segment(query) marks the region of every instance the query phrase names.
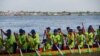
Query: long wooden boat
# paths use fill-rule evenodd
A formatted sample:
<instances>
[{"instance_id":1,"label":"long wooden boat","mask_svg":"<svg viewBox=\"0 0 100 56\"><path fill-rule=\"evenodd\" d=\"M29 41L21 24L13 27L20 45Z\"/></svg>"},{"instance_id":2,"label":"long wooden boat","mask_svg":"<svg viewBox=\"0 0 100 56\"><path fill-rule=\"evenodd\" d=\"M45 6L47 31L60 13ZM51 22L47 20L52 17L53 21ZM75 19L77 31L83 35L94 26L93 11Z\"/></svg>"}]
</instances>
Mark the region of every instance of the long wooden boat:
<instances>
[{"instance_id":1,"label":"long wooden boat","mask_svg":"<svg viewBox=\"0 0 100 56\"><path fill-rule=\"evenodd\" d=\"M98 52L98 55L100 55L100 48L99 47L94 47L89 49L89 48L82 48L82 49L80 49L81 50L81 54L86 54L87 53L87 54L94 53ZM45 51L45 52L39 51L39 53L41 56L61 56L58 50L55 50L55 51ZM67 49L66 50L61 50L61 51L63 53L64 56L68 55L69 56L69 54L79 54L79 50L78 49L73 49L71 51ZM38 56L36 52L31 52L31 53L23 53L23 56ZM20 56L20 53L16 53L16 54L10 54L11 56ZM8 56L8 54L2 54L0 56ZM86 56L84 55L84 56ZM72 52L71 52L72 51ZM75 55L74 55L75 56ZM97 55L96 56L97 56Z\"/></svg>"}]
</instances>

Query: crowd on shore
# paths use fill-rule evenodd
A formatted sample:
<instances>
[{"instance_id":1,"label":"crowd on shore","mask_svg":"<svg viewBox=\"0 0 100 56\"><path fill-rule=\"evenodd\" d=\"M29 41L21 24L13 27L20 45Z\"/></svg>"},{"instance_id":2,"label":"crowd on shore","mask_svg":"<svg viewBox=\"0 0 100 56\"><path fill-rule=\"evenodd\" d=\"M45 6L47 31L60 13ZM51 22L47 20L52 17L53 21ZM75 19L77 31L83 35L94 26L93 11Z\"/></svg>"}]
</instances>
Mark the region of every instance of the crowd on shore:
<instances>
[{"instance_id":1,"label":"crowd on shore","mask_svg":"<svg viewBox=\"0 0 100 56\"><path fill-rule=\"evenodd\" d=\"M57 50L58 47L61 51L62 50L65 48L73 49L74 48L84 48L85 46L89 46L91 48L95 45L96 45L100 44L100 25L97 30L94 30L92 26L93 25L89 25L88 30L85 30L84 25L81 27L82 26L78 26L76 27L77 31L76 33L71 27L66 27L66 29L67 33L63 33L61 29L61 28L54 29L53 33L52 31L51 33L51 29L52 28L48 27L44 30L43 40L41 44L40 39L40 37L38 33L33 29L32 29L30 33L26 33L24 29L19 29L19 33L12 32L11 29L8 29L5 33L2 28L1 30L0 28L1 33L0 38L0 53L2 53L2 51L6 53L16 53L18 49L19 51L19 49L23 52L33 52L40 49L38 48L41 48L40 45L43 44L43 48L42 46L43 50L41 51L46 51ZM4 39L3 39L3 35L4 35L8 38Z\"/></svg>"}]
</instances>

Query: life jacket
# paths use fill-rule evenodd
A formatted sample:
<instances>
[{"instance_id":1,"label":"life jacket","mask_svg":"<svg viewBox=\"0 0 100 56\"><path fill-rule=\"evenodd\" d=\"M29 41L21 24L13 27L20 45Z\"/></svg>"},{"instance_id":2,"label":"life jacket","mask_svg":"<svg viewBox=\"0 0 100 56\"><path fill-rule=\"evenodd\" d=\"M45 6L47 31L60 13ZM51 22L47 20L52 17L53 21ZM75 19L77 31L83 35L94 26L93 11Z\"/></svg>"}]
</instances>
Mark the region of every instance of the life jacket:
<instances>
[{"instance_id":1,"label":"life jacket","mask_svg":"<svg viewBox=\"0 0 100 56\"><path fill-rule=\"evenodd\" d=\"M18 40L20 45L22 46L22 49L27 49L28 45L27 47L27 43L26 39L27 35L25 34L23 35L18 35L18 39L20 40Z\"/></svg>"},{"instance_id":2,"label":"life jacket","mask_svg":"<svg viewBox=\"0 0 100 56\"><path fill-rule=\"evenodd\" d=\"M14 35L11 35L9 39L7 36L6 42L7 44L12 45L14 45L12 44L16 42Z\"/></svg>"},{"instance_id":3,"label":"life jacket","mask_svg":"<svg viewBox=\"0 0 100 56\"><path fill-rule=\"evenodd\" d=\"M29 46L30 46L32 50L38 49L38 45L40 44L39 34L37 32L35 35L35 38L32 38L32 36L29 36L28 41L29 39ZM34 45L34 49L33 47Z\"/></svg>"},{"instance_id":4,"label":"life jacket","mask_svg":"<svg viewBox=\"0 0 100 56\"><path fill-rule=\"evenodd\" d=\"M93 33L91 32L89 33L88 34L88 45L91 45L92 47L94 40Z\"/></svg>"},{"instance_id":5,"label":"life jacket","mask_svg":"<svg viewBox=\"0 0 100 56\"><path fill-rule=\"evenodd\" d=\"M51 40L49 39L52 34L51 32L45 32L46 38L47 40Z\"/></svg>"},{"instance_id":6,"label":"life jacket","mask_svg":"<svg viewBox=\"0 0 100 56\"><path fill-rule=\"evenodd\" d=\"M12 53L13 51L13 45L16 41L14 35L11 35L8 39L8 36L5 41L6 42L6 46L5 46L7 50L7 52Z\"/></svg>"},{"instance_id":7,"label":"life jacket","mask_svg":"<svg viewBox=\"0 0 100 56\"><path fill-rule=\"evenodd\" d=\"M51 45L47 42L46 42L43 47L43 51L47 51L51 50Z\"/></svg>"},{"instance_id":8,"label":"life jacket","mask_svg":"<svg viewBox=\"0 0 100 56\"><path fill-rule=\"evenodd\" d=\"M60 40L63 45L64 42L64 38L63 33L58 33L60 36Z\"/></svg>"},{"instance_id":9,"label":"life jacket","mask_svg":"<svg viewBox=\"0 0 100 56\"><path fill-rule=\"evenodd\" d=\"M74 35L73 32L70 36L70 34L67 35L68 39L68 44L70 48L73 48L75 45Z\"/></svg>"},{"instance_id":10,"label":"life jacket","mask_svg":"<svg viewBox=\"0 0 100 56\"><path fill-rule=\"evenodd\" d=\"M78 45L79 47L83 47L84 43L84 35L82 34L80 35L78 35Z\"/></svg>"},{"instance_id":11,"label":"life jacket","mask_svg":"<svg viewBox=\"0 0 100 56\"><path fill-rule=\"evenodd\" d=\"M55 43L58 44L62 44L60 35L55 35L57 36L53 35L52 34L51 38L53 42L54 45Z\"/></svg>"}]
</instances>

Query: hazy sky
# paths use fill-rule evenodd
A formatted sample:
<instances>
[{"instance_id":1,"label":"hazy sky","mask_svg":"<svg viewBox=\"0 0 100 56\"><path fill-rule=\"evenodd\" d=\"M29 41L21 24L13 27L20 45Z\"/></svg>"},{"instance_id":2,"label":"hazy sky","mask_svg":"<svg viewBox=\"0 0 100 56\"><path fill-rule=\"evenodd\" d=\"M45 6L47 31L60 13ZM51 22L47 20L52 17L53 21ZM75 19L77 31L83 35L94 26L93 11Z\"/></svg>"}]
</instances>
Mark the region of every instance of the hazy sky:
<instances>
[{"instance_id":1,"label":"hazy sky","mask_svg":"<svg viewBox=\"0 0 100 56\"><path fill-rule=\"evenodd\" d=\"M23 10L28 11L65 11L63 10L68 11L100 11L100 0L0 0L0 10L4 11L8 10L17 11Z\"/></svg>"}]
</instances>

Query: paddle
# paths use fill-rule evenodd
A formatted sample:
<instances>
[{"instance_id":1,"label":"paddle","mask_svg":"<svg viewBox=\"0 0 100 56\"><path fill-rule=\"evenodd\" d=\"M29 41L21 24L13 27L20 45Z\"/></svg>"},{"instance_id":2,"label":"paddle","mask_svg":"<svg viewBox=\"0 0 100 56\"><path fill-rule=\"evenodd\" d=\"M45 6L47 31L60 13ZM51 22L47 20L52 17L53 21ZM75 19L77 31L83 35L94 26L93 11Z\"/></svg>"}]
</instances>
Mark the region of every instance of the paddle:
<instances>
[{"instance_id":1,"label":"paddle","mask_svg":"<svg viewBox=\"0 0 100 56\"><path fill-rule=\"evenodd\" d=\"M42 42L44 40L45 36L45 31L47 30L44 30L43 38Z\"/></svg>"},{"instance_id":2,"label":"paddle","mask_svg":"<svg viewBox=\"0 0 100 56\"><path fill-rule=\"evenodd\" d=\"M99 48L100 48L100 44L97 42Z\"/></svg>"},{"instance_id":3,"label":"paddle","mask_svg":"<svg viewBox=\"0 0 100 56\"><path fill-rule=\"evenodd\" d=\"M1 38L2 38L1 40L2 40L2 44L3 44L3 34L2 31L1 31ZM0 29L1 30L1 29Z\"/></svg>"},{"instance_id":4,"label":"paddle","mask_svg":"<svg viewBox=\"0 0 100 56\"><path fill-rule=\"evenodd\" d=\"M98 36L96 34L96 39L97 37L96 41L99 48L100 48L100 45L98 40Z\"/></svg>"},{"instance_id":5,"label":"paddle","mask_svg":"<svg viewBox=\"0 0 100 56\"><path fill-rule=\"evenodd\" d=\"M81 50L79 46L78 47L80 55L81 54Z\"/></svg>"},{"instance_id":6,"label":"paddle","mask_svg":"<svg viewBox=\"0 0 100 56\"><path fill-rule=\"evenodd\" d=\"M60 52L61 56L63 56L63 53L62 52L56 44L57 51L58 50Z\"/></svg>"},{"instance_id":7,"label":"paddle","mask_svg":"<svg viewBox=\"0 0 100 56\"><path fill-rule=\"evenodd\" d=\"M39 52L37 51L39 50L35 50L35 52L36 52L38 56L41 56Z\"/></svg>"},{"instance_id":8,"label":"paddle","mask_svg":"<svg viewBox=\"0 0 100 56\"><path fill-rule=\"evenodd\" d=\"M2 31L1 31L1 36L3 41L3 34ZM0 29L1 30L1 29Z\"/></svg>"},{"instance_id":9,"label":"paddle","mask_svg":"<svg viewBox=\"0 0 100 56\"><path fill-rule=\"evenodd\" d=\"M24 56L23 55L21 48L20 49L18 41L17 37L18 39L18 34L16 33L14 33L17 44L20 52L20 56Z\"/></svg>"}]
</instances>

